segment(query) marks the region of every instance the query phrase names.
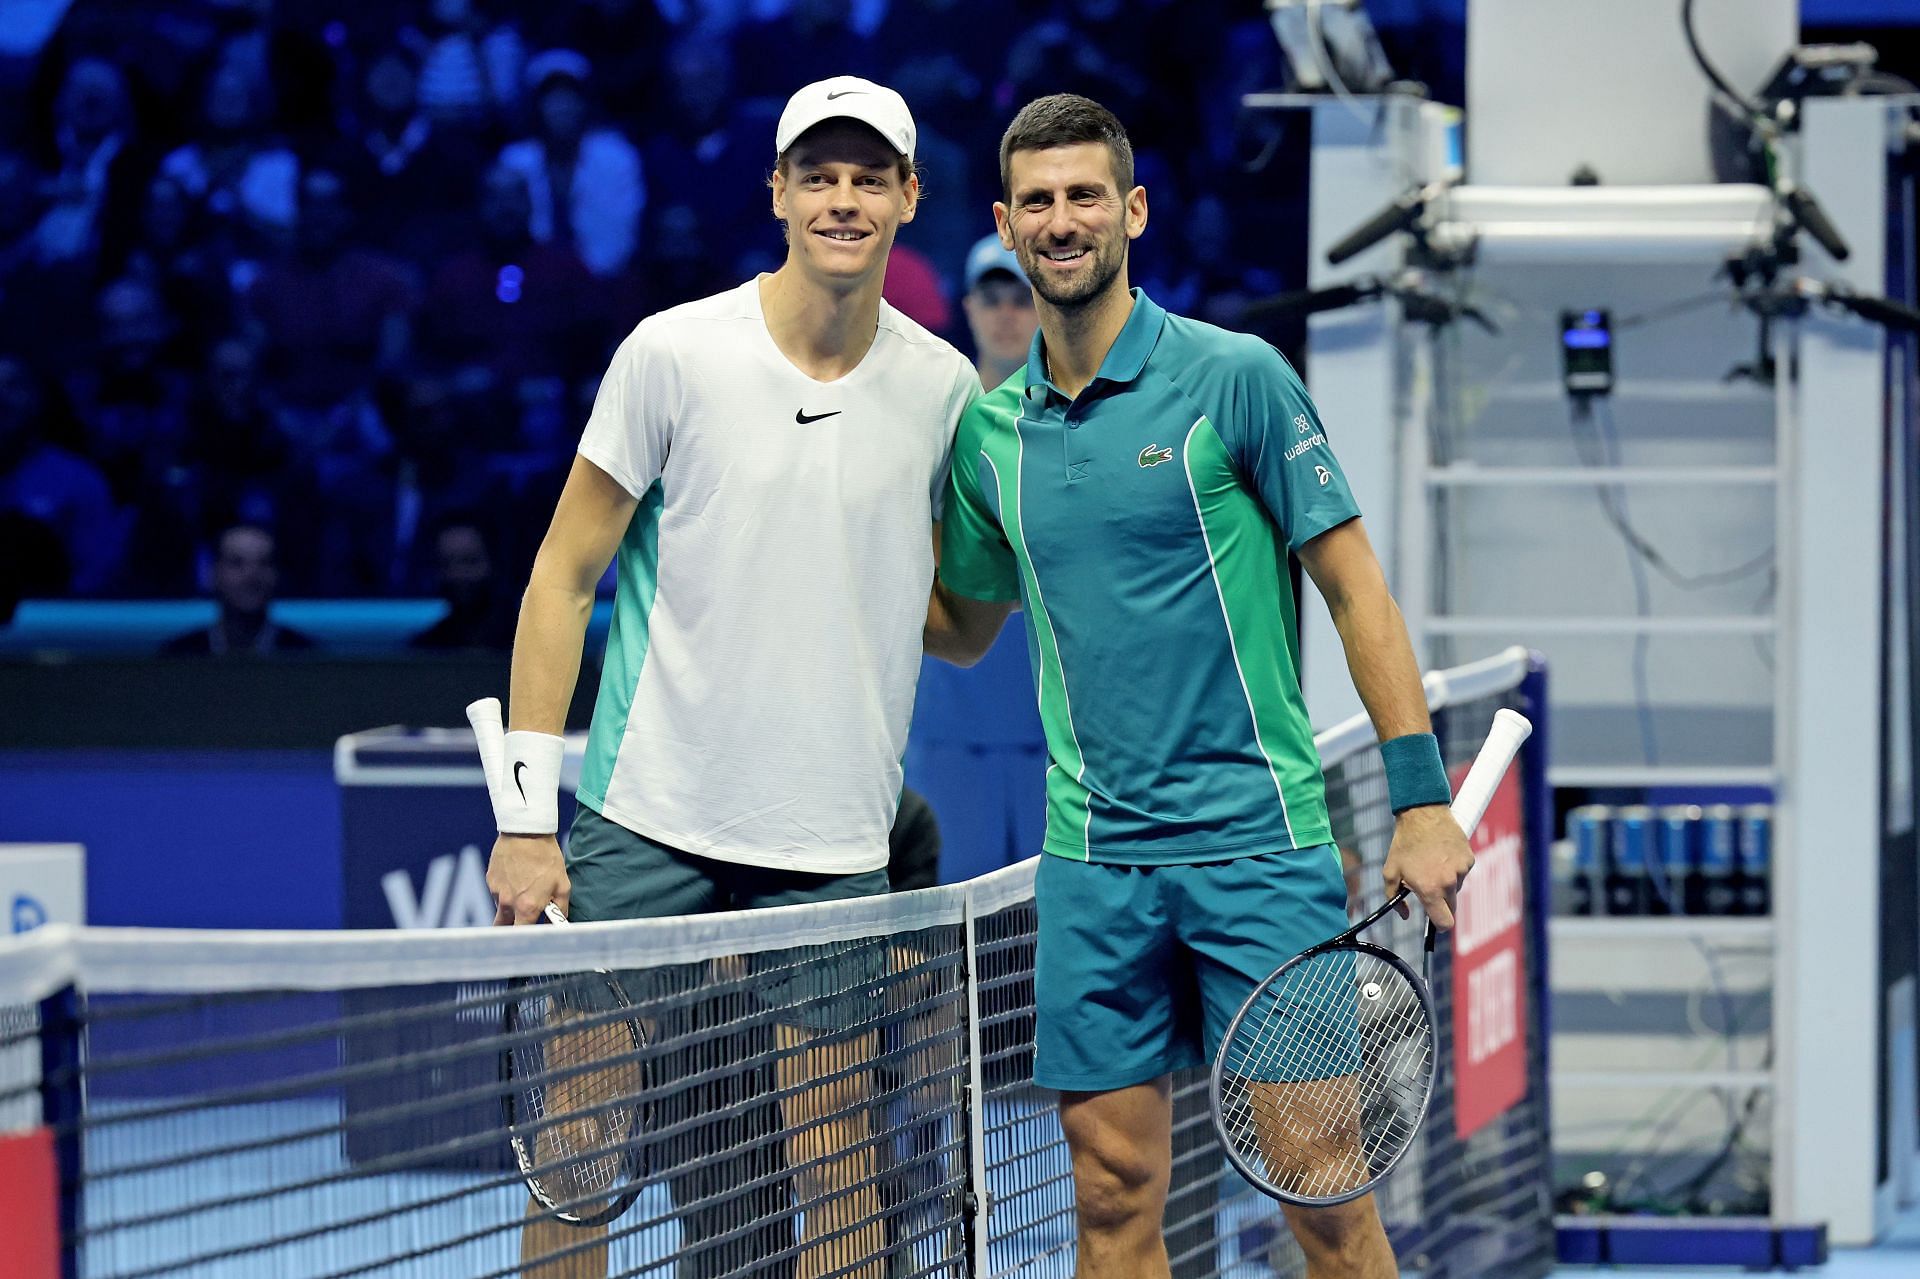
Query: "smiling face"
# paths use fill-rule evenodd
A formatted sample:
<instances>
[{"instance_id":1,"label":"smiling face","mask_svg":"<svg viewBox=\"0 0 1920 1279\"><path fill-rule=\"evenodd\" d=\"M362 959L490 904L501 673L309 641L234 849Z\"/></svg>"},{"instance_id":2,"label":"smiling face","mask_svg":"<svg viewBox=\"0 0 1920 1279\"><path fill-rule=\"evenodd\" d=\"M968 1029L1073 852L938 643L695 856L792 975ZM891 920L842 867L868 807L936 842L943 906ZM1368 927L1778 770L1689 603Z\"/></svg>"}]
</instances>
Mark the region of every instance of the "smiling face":
<instances>
[{"instance_id":1,"label":"smiling face","mask_svg":"<svg viewBox=\"0 0 1920 1279\"><path fill-rule=\"evenodd\" d=\"M898 226L913 219L918 195L918 180L902 157L872 128L851 120L830 120L804 132L783 155L773 177L773 210L786 226L789 263L815 278L846 283L860 282L883 272Z\"/></svg>"},{"instance_id":2,"label":"smiling face","mask_svg":"<svg viewBox=\"0 0 1920 1279\"><path fill-rule=\"evenodd\" d=\"M1008 202L997 202L993 208L1003 244L1013 249L1038 298L1059 309L1086 307L1116 288L1124 290L1128 243L1143 232L1148 218L1145 188L1120 191L1109 146L1095 141L1012 152L1008 159Z\"/></svg>"}]
</instances>

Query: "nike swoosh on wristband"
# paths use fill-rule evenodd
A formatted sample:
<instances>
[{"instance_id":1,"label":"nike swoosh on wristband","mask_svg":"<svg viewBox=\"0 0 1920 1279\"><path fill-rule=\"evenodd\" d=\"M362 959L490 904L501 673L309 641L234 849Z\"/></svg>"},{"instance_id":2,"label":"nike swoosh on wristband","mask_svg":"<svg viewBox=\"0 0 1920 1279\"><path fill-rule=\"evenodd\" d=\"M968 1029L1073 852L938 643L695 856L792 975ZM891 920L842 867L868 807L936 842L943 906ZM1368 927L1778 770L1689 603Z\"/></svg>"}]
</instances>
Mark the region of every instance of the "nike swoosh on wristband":
<instances>
[{"instance_id":1,"label":"nike swoosh on wristband","mask_svg":"<svg viewBox=\"0 0 1920 1279\"><path fill-rule=\"evenodd\" d=\"M824 413L809 415L802 409L796 412L795 418L796 424L807 424L838 415L843 411L837 410Z\"/></svg>"},{"instance_id":2,"label":"nike swoosh on wristband","mask_svg":"<svg viewBox=\"0 0 1920 1279\"><path fill-rule=\"evenodd\" d=\"M528 802L521 779L521 772L527 766L526 761L517 761L514 768L513 775L516 787L519 791L523 804Z\"/></svg>"}]
</instances>

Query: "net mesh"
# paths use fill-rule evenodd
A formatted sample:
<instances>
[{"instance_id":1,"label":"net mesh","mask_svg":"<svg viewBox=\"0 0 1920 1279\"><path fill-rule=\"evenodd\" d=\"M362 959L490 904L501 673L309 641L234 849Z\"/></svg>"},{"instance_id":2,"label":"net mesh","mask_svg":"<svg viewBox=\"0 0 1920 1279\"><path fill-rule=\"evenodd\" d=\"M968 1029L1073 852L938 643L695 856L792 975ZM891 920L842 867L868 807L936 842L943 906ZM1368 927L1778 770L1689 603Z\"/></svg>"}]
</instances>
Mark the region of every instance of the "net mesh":
<instances>
[{"instance_id":1,"label":"net mesh","mask_svg":"<svg viewBox=\"0 0 1920 1279\"><path fill-rule=\"evenodd\" d=\"M738 916L517 930L304 937L51 930L0 946L0 1133L49 1126L62 1160L62 1243L82 1279L154 1276L396 1277L755 1276L880 1279L1072 1274L1074 1222L1071 1170L1051 1094L1031 1085L1036 924L1029 864L962 887ZM1443 943L1433 969L1441 1074L1428 1121L1377 1199L1404 1269L1430 1275L1544 1275L1551 1262L1543 1060L1529 1002L1527 1098L1462 1141L1452 1118L1449 954ZM1176 1277L1305 1274L1276 1206L1232 1171L1211 1130L1203 1071L1176 1077L1167 1242ZM1327 752L1329 798L1357 912L1379 903L1378 872L1393 830L1376 751ZM580 1170L562 1197L588 1214L626 1185L634 1201L602 1229L577 1227L534 1213L509 1138L510 1126L546 1168ZM1470 759L1496 705L1517 703L1511 691L1443 712L1438 723L1451 759ZM614 973L632 1009L586 995L559 1028L517 1003L591 986L597 969ZM521 1100L503 1059L516 1050L549 1086L541 1112ZM1369 935L1418 962L1418 918L1386 921ZM593 1118L602 1126L581 1154L540 1138ZM605 1035L590 1049L566 1037Z\"/></svg>"}]
</instances>

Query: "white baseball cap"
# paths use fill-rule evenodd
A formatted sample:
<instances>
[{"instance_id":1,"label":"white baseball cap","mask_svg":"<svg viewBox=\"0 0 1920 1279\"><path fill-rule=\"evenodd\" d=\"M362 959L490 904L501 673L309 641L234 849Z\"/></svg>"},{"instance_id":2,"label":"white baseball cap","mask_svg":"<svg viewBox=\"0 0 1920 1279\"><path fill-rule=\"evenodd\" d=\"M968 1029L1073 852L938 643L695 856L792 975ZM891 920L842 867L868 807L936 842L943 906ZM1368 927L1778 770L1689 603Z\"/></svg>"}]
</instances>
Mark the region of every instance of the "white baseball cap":
<instances>
[{"instance_id":1,"label":"white baseball cap","mask_svg":"<svg viewBox=\"0 0 1920 1279\"><path fill-rule=\"evenodd\" d=\"M912 161L917 137L914 122L905 101L898 92L857 76L839 76L808 84L793 94L781 114L776 131L776 154L783 154L803 132L825 121L842 118L856 120L874 129L901 155Z\"/></svg>"}]
</instances>

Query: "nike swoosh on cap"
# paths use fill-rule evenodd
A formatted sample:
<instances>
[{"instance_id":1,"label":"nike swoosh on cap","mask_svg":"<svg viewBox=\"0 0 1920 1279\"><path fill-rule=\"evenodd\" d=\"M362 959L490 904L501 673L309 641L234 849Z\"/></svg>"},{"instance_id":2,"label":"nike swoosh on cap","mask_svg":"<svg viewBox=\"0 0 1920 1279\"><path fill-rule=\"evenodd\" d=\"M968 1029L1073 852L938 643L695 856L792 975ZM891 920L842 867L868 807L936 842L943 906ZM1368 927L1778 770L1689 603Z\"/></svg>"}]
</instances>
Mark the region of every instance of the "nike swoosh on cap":
<instances>
[{"instance_id":1,"label":"nike swoosh on cap","mask_svg":"<svg viewBox=\"0 0 1920 1279\"><path fill-rule=\"evenodd\" d=\"M826 96L827 101L831 101L843 96L847 96L857 94L864 94L868 92L864 90L843 90L829 92Z\"/></svg>"}]
</instances>

